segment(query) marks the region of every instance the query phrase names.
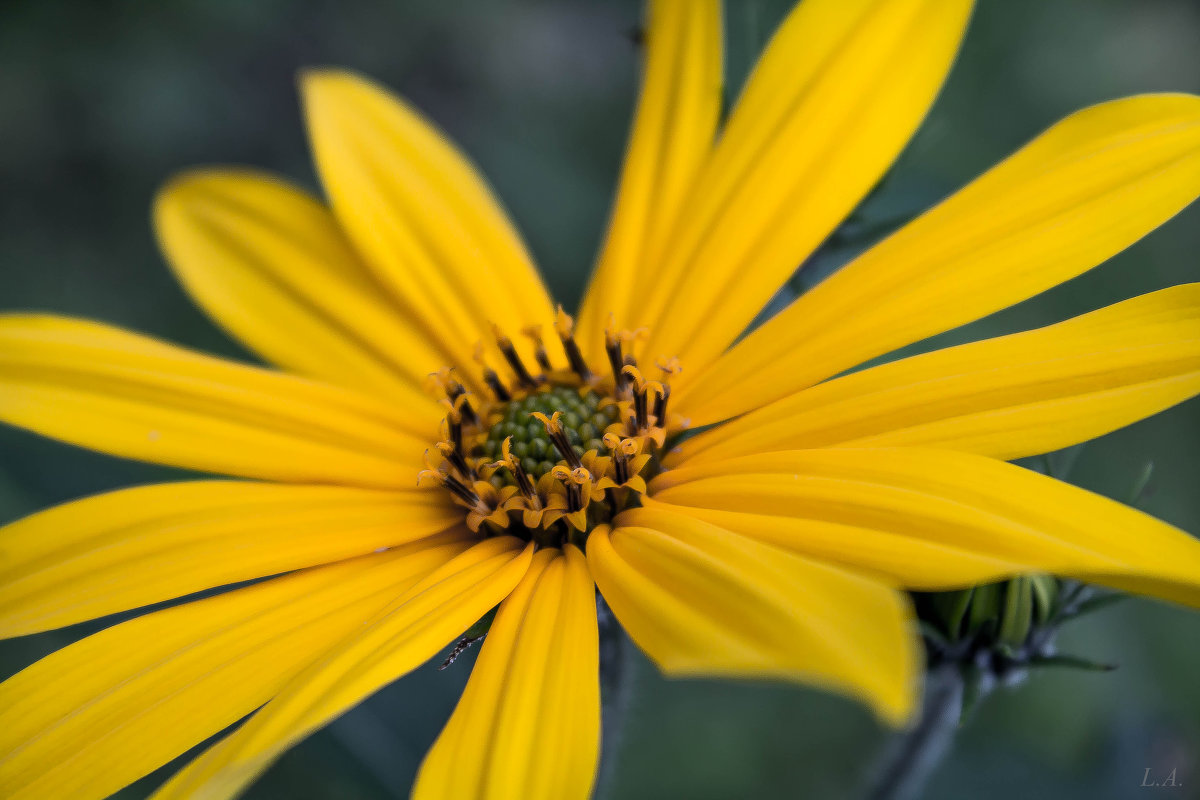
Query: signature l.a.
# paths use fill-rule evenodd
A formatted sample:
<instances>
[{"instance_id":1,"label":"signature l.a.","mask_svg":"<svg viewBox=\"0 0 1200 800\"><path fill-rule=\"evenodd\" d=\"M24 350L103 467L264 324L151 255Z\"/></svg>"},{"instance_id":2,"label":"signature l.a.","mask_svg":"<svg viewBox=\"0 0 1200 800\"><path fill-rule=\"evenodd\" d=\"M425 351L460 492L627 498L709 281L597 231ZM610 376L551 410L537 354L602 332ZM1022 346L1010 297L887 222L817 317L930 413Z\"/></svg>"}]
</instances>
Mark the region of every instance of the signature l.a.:
<instances>
[{"instance_id":1,"label":"signature l.a.","mask_svg":"<svg viewBox=\"0 0 1200 800\"><path fill-rule=\"evenodd\" d=\"M1182 784L1177 782L1176 777L1176 769L1172 769L1170 773L1162 779L1157 781L1153 779L1151 768L1146 768L1141 785L1143 787L1173 787L1177 788L1182 787Z\"/></svg>"}]
</instances>

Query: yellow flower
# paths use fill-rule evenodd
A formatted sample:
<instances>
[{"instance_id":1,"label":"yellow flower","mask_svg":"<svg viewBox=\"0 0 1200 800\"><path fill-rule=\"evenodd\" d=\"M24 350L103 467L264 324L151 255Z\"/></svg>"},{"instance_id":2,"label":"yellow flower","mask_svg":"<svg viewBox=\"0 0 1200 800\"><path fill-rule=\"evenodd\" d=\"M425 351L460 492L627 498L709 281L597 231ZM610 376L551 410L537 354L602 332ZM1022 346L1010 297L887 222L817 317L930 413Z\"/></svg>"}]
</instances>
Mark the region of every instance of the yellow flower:
<instances>
[{"instance_id":1,"label":"yellow flower","mask_svg":"<svg viewBox=\"0 0 1200 800\"><path fill-rule=\"evenodd\" d=\"M720 8L713 0L655 0L649 7L645 77L609 234L577 321L555 309L518 237L474 168L419 114L375 85L345 72L311 72L301 81L310 136L329 207L288 184L249 170L207 169L178 177L159 197L154 220L168 260L188 290L217 321L281 371L231 363L89 321L16 314L0 319L0 420L102 452L251 480L201 480L127 489L45 510L0 531L0 629L7 637L42 631L266 576L270 579L115 624L43 659L0 686L0 791L6 798L103 797L250 715L175 776L156 797L231 797L289 746L438 652L499 605L463 698L419 772L416 797L586 797L597 765L600 722L595 586L638 646L669 675L767 676L817 684L863 699L886 721L902 724L915 708L920 658L904 589L948 589L1041 570L1200 606L1200 544L1182 532L1116 503L1003 462L1099 436L1200 393L1200 285L1169 288L1041 329L938 351L835 377L870 359L1011 305L1090 269L1168 219L1200 194L1200 97L1159 94L1113 101L1074 114L738 340L766 302L881 177L918 126L951 65L970 12L968 0L805 0L782 23L719 136Z\"/></svg>"}]
</instances>

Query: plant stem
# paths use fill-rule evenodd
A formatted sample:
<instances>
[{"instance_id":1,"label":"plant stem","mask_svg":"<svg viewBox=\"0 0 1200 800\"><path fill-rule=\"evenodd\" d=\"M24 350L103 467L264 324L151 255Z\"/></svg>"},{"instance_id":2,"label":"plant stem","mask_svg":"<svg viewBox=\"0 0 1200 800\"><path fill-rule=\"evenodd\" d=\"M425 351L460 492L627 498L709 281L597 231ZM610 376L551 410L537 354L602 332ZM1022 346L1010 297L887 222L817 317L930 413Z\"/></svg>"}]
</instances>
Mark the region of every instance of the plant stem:
<instances>
[{"instance_id":1,"label":"plant stem","mask_svg":"<svg viewBox=\"0 0 1200 800\"><path fill-rule=\"evenodd\" d=\"M600 675L602 706L602 727L601 760L594 797L607 797L612 782L626 716L633 690L634 679L631 658L631 647L626 635L602 598L597 594L597 605L600 641Z\"/></svg>"},{"instance_id":2,"label":"plant stem","mask_svg":"<svg viewBox=\"0 0 1200 800\"><path fill-rule=\"evenodd\" d=\"M866 800L912 800L919 795L926 782L948 751L958 729L964 694L964 682L957 666L951 662L935 668L926 676L925 693L921 715L914 727L898 735L887 747L875 767L865 796Z\"/></svg>"}]
</instances>

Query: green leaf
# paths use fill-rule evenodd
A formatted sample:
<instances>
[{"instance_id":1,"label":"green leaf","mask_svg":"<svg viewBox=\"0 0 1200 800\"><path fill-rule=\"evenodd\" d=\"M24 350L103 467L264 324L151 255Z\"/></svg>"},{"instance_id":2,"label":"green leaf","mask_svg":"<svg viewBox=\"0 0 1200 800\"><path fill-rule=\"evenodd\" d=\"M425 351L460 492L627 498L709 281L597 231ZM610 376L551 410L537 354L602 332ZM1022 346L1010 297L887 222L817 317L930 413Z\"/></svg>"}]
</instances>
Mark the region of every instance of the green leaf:
<instances>
[{"instance_id":1,"label":"green leaf","mask_svg":"<svg viewBox=\"0 0 1200 800\"><path fill-rule=\"evenodd\" d=\"M1101 663L1079 657L1067 655L1048 656L1036 657L1030 660L1031 666L1044 667L1055 667L1077 669L1089 671L1101 671L1105 672L1117 669L1117 665Z\"/></svg>"}]
</instances>

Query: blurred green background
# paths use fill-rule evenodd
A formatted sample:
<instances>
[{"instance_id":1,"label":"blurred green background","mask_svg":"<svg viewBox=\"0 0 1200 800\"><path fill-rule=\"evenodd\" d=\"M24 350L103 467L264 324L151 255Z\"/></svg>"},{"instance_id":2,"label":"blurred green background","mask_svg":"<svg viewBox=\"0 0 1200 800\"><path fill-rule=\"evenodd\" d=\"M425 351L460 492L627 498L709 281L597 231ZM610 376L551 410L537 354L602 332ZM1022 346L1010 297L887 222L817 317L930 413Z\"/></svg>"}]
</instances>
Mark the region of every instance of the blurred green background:
<instances>
[{"instance_id":1,"label":"blurred green background","mask_svg":"<svg viewBox=\"0 0 1200 800\"><path fill-rule=\"evenodd\" d=\"M482 167L524 232L556 295L569 305L577 301L603 228L635 93L638 55L630 33L640 18L634 1L436 0L385 3L204 0L101 2L6 0L0 17L0 308L65 312L114 322L198 348L249 359L193 307L163 267L148 226L148 207L155 189L174 171L200 163L256 164L313 186L293 77L305 65L344 65L373 76L407 96L445 128ZM1115 673L1047 672L984 703L928 789L929 798L1131 798L1149 792L1200 798L1200 616L1136 599L1071 627L1062 638L1063 649L1121 665ZM884 186L861 211L849 234L913 213L950 191L1063 115L1097 101L1142 91L1200 91L1200 4L1195 0L981 0L961 58L928 121ZM601 795L616 798L850 797L884 734L861 707L800 687L663 679L644 661L636 662L627 725L606 759ZM427 669L390 687L284 757L249 793L255 798L404 797L420 758L451 709L473 655L446 672ZM1148 460L1157 466L1143 508L1181 527L1200 533L1200 405L1193 401L1089 445L1070 479L1088 488L1121 498ZM1192 207L1142 243L1075 282L935 342L941 344L1042 324L1147 291L1200 277L1200 207ZM0 522L93 492L178 476L183 473L110 459L5 428L0 431ZM732 0L727 11L731 94L789 1ZM9 674L95 625L0 644L0 673ZM850 236L822 253L797 286L834 267L865 243ZM1161 775L1176 767L1181 789L1140 789L1146 767ZM121 795L143 797L165 777L159 772Z\"/></svg>"}]
</instances>

